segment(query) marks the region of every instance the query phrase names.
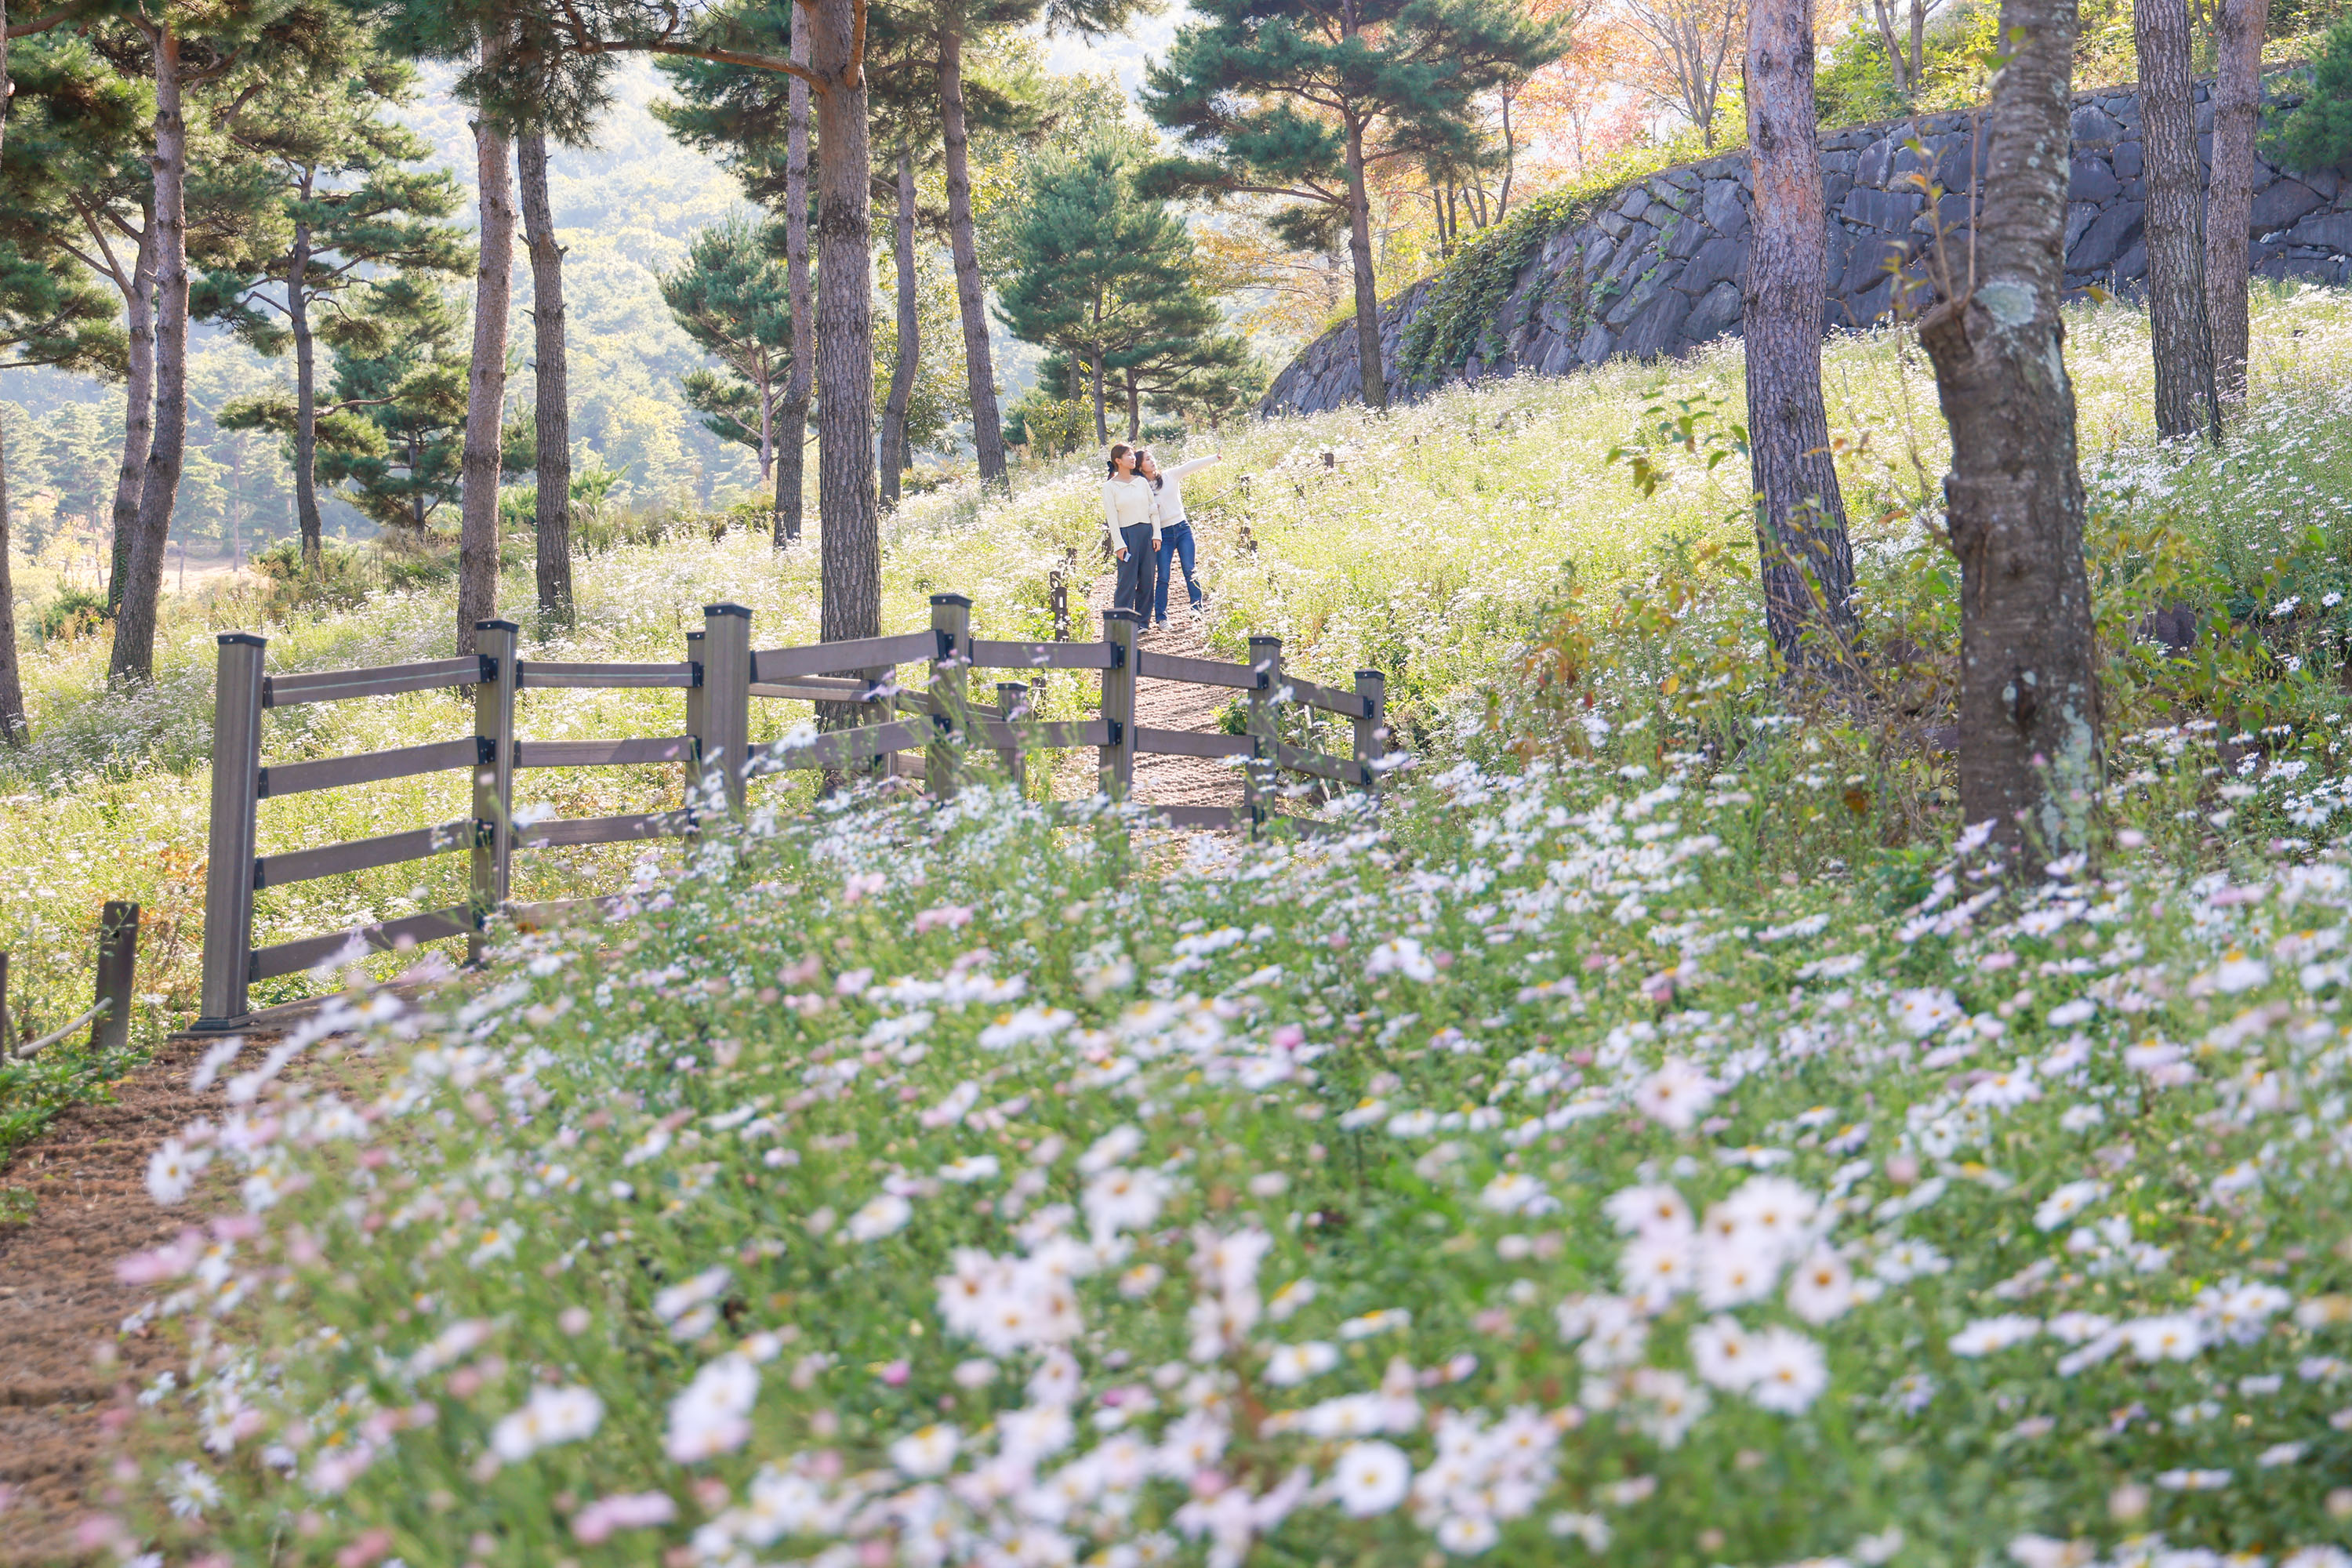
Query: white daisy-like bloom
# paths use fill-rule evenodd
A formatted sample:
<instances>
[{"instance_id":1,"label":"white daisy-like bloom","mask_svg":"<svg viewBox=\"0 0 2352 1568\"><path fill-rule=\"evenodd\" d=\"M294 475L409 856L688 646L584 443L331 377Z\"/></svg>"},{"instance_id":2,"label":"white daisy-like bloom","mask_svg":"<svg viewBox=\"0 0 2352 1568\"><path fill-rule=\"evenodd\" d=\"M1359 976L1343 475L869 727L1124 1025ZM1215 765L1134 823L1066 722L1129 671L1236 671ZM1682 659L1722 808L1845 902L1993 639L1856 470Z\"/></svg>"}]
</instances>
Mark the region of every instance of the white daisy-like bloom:
<instances>
[{"instance_id":1,"label":"white daisy-like bloom","mask_svg":"<svg viewBox=\"0 0 2352 1568\"><path fill-rule=\"evenodd\" d=\"M1679 1057L1667 1057L1656 1070L1643 1080L1633 1096L1635 1106L1644 1114L1670 1129L1682 1131L1693 1125L1715 1100L1717 1086L1705 1072Z\"/></svg>"},{"instance_id":2,"label":"white daisy-like bloom","mask_svg":"<svg viewBox=\"0 0 2352 1568\"><path fill-rule=\"evenodd\" d=\"M1401 1449L1385 1441L1358 1441L1344 1448L1332 1472L1330 1486L1335 1501L1352 1517L1368 1518L1391 1510L1408 1496L1412 1472L1411 1463Z\"/></svg>"},{"instance_id":3,"label":"white daisy-like bloom","mask_svg":"<svg viewBox=\"0 0 2352 1568\"><path fill-rule=\"evenodd\" d=\"M2033 1218L2036 1227L2045 1232L2054 1229L2074 1218L2089 1206L2104 1198L2109 1190L2105 1181L2079 1180L2063 1184L2052 1192L2036 1208Z\"/></svg>"},{"instance_id":4,"label":"white daisy-like bloom","mask_svg":"<svg viewBox=\"0 0 2352 1568\"><path fill-rule=\"evenodd\" d=\"M1627 1295L1660 1310L1675 1297L1691 1289L1695 1281L1694 1244L1688 1236L1658 1235L1635 1237L1621 1255L1620 1276Z\"/></svg>"},{"instance_id":5,"label":"white daisy-like bloom","mask_svg":"<svg viewBox=\"0 0 2352 1568\"><path fill-rule=\"evenodd\" d=\"M1032 1462L1062 1450L1072 1439L1076 1430L1067 1406L1055 1404L1040 1404L1024 1406L998 1416L999 1447L1004 1456L1024 1462Z\"/></svg>"},{"instance_id":6,"label":"white daisy-like bloom","mask_svg":"<svg viewBox=\"0 0 2352 1568\"><path fill-rule=\"evenodd\" d=\"M1276 1345L1269 1353L1265 1374L1268 1382L1279 1386L1292 1386L1330 1370L1338 1364L1339 1357L1337 1348L1326 1342L1311 1341L1297 1344Z\"/></svg>"},{"instance_id":7,"label":"white daisy-like bloom","mask_svg":"<svg viewBox=\"0 0 2352 1568\"><path fill-rule=\"evenodd\" d=\"M944 1473L952 1463L961 1443L961 1434L952 1425L938 1424L926 1426L896 1440L888 1447L889 1458L902 1472L914 1479L925 1479Z\"/></svg>"},{"instance_id":8,"label":"white daisy-like bloom","mask_svg":"<svg viewBox=\"0 0 2352 1568\"><path fill-rule=\"evenodd\" d=\"M1414 982L1426 983L1434 979L1437 972L1434 964L1425 953L1420 942L1413 938L1402 936L1390 939L1375 946L1368 957L1365 971L1368 977L1374 978L1396 973Z\"/></svg>"},{"instance_id":9,"label":"white daisy-like bloom","mask_svg":"<svg viewBox=\"0 0 2352 1568\"><path fill-rule=\"evenodd\" d=\"M1523 1173L1507 1172L1492 1178L1480 1192L1480 1205L1493 1212L1509 1215L1538 1215L1555 1211L1560 1205L1545 1191L1543 1184Z\"/></svg>"},{"instance_id":10,"label":"white daisy-like bloom","mask_svg":"<svg viewBox=\"0 0 2352 1568\"><path fill-rule=\"evenodd\" d=\"M2107 1116L2102 1107L2093 1104L2084 1103L2071 1106L2059 1117L2062 1130L2071 1132L2083 1131L2104 1124Z\"/></svg>"},{"instance_id":11,"label":"white daisy-like bloom","mask_svg":"<svg viewBox=\"0 0 2352 1568\"><path fill-rule=\"evenodd\" d=\"M938 1173L941 1179L960 1184L970 1184L994 1178L1000 1173L1001 1164L996 1155L963 1156L939 1167Z\"/></svg>"},{"instance_id":12,"label":"white daisy-like bloom","mask_svg":"<svg viewBox=\"0 0 2352 1568\"><path fill-rule=\"evenodd\" d=\"M1649 1236L1688 1236L1694 1228L1693 1212L1680 1192L1669 1184L1656 1184L1624 1188L1605 1200L1601 1210L1623 1234Z\"/></svg>"},{"instance_id":13,"label":"white daisy-like bloom","mask_svg":"<svg viewBox=\"0 0 2352 1568\"><path fill-rule=\"evenodd\" d=\"M698 1462L740 1447L751 1435L748 1415L757 1395L759 1374L756 1365L744 1356L730 1353L702 1367L688 1388L671 1401L666 1446L669 1458L680 1464Z\"/></svg>"},{"instance_id":14,"label":"white daisy-like bloom","mask_svg":"<svg viewBox=\"0 0 2352 1568\"><path fill-rule=\"evenodd\" d=\"M2207 1338L2203 1326L2196 1317L2187 1314L2164 1314L2132 1320L2120 1325L2118 1330L2137 1359L2150 1363L2166 1360L2187 1361L2194 1358L2205 1346Z\"/></svg>"},{"instance_id":15,"label":"white daisy-like bloom","mask_svg":"<svg viewBox=\"0 0 2352 1568\"><path fill-rule=\"evenodd\" d=\"M1312 1279L1302 1277L1281 1287L1265 1301L1265 1316L1275 1321L1286 1321L1302 1307L1312 1301L1317 1294L1317 1287Z\"/></svg>"},{"instance_id":16,"label":"white daisy-like bloom","mask_svg":"<svg viewBox=\"0 0 2352 1568\"><path fill-rule=\"evenodd\" d=\"M1807 1241L1820 1212L1820 1200L1801 1185L1784 1177L1759 1173L1751 1177L1709 1213L1708 1229L1753 1239L1781 1258L1790 1256Z\"/></svg>"},{"instance_id":17,"label":"white daisy-like bloom","mask_svg":"<svg viewBox=\"0 0 2352 1568\"><path fill-rule=\"evenodd\" d=\"M1479 1554L1493 1547L1499 1536L1498 1527L1492 1519L1483 1514L1460 1513L1448 1515L1439 1521L1434 1533L1440 1546L1452 1554L1465 1556Z\"/></svg>"},{"instance_id":18,"label":"white daisy-like bloom","mask_svg":"<svg viewBox=\"0 0 2352 1568\"><path fill-rule=\"evenodd\" d=\"M1696 1272L1697 1295L1702 1305L1713 1311L1757 1301L1770 1294L1778 1281L1779 1264L1775 1250L1744 1236L1735 1240L1704 1240L1697 1249Z\"/></svg>"},{"instance_id":19,"label":"white daisy-like bloom","mask_svg":"<svg viewBox=\"0 0 2352 1568\"><path fill-rule=\"evenodd\" d=\"M1979 1357L1999 1352L2036 1337L2043 1331L2040 1320L2020 1314L2003 1314L1972 1321L1951 1337L1948 1346L1953 1354L1967 1357Z\"/></svg>"},{"instance_id":20,"label":"white daisy-like bloom","mask_svg":"<svg viewBox=\"0 0 2352 1568\"><path fill-rule=\"evenodd\" d=\"M2158 1473L2155 1479L2157 1485L2163 1489L2188 1492L2219 1491L2227 1489L2231 1482L2232 1472L2226 1468L2178 1468Z\"/></svg>"},{"instance_id":21,"label":"white daisy-like bloom","mask_svg":"<svg viewBox=\"0 0 2352 1568\"><path fill-rule=\"evenodd\" d=\"M146 1170L146 1184L152 1199L160 1205L174 1205L185 1200L196 1179L211 1162L211 1150L189 1150L177 1138L166 1139L152 1154Z\"/></svg>"},{"instance_id":22,"label":"white daisy-like bloom","mask_svg":"<svg viewBox=\"0 0 2352 1568\"><path fill-rule=\"evenodd\" d=\"M1825 1356L1816 1342L1791 1330L1773 1325L1758 1335L1755 1345L1759 1368L1748 1394L1759 1407L1784 1415L1798 1415L1809 1408L1829 1383Z\"/></svg>"},{"instance_id":23,"label":"white daisy-like bloom","mask_svg":"<svg viewBox=\"0 0 2352 1568\"><path fill-rule=\"evenodd\" d=\"M1966 1016L1951 991L1940 986L1899 991L1893 999L1896 1020L1904 1031L1916 1038L1927 1036Z\"/></svg>"},{"instance_id":24,"label":"white daisy-like bloom","mask_svg":"<svg viewBox=\"0 0 2352 1568\"><path fill-rule=\"evenodd\" d=\"M2006 1110L2041 1098L2042 1091L2034 1078L2031 1063L2020 1062L2008 1070L1990 1073L1972 1086L1964 1097L1964 1103L1996 1110Z\"/></svg>"},{"instance_id":25,"label":"white daisy-like bloom","mask_svg":"<svg viewBox=\"0 0 2352 1568\"><path fill-rule=\"evenodd\" d=\"M1785 1299L1790 1310L1803 1321L1818 1325L1832 1321L1853 1306L1856 1289L1851 1269L1840 1256L1825 1248L1816 1248L1799 1263L1791 1272Z\"/></svg>"},{"instance_id":26,"label":"white daisy-like bloom","mask_svg":"<svg viewBox=\"0 0 2352 1568\"><path fill-rule=\"evenodd\" d=\"M1706 1383L1730 1392L1744 1392L1753 1384L1761 1369L1753 1341L1734 1318L1719 1315L1692 1330L1689 1342L1695 1371Z\"/></svg>"},{"instance_id":27,"label":"white daisy-like bloom","mask_svg":"<svg viewBox=\"0 0 2352 1568\"><path fill-rule=\"evenodd\" d=\"M884 1193L874 1197L851 1215L845 1226L847 1236L857 1241L872 1241L892 1234L904 1227L911 1218L912 1209L907 1198L895 1194Z\"/></svg>"},{"instance_id":28,"label":"white daisy-like bloom","mask_svg":"<svg viewBox=\"0 0 2352 1568\"><path fill-rule=\"evenodd\" d=\"M1160 1213L1170 1190L1170 1181L1158 1171L1115 1166L1102 1171L1090 1180L1081 1200L1090 1228L1100 1237L1148 1227Z\"/></svg>"},{"instance_id":29,"label":"white daisy-like bloom","mask_svg":"<svg viewBox=\"0 0 2352 1568\"><path fill-rule=\"evenodd\" d=\"M524 1406L502 1417L492 1428L491 1447L501 1461L518 1463L541 1448L584 1438L595 1433L604 1414L604 1404L597 1394L586 1387L551 1387L535 1386Z\"/></svg>"}]
</instances>

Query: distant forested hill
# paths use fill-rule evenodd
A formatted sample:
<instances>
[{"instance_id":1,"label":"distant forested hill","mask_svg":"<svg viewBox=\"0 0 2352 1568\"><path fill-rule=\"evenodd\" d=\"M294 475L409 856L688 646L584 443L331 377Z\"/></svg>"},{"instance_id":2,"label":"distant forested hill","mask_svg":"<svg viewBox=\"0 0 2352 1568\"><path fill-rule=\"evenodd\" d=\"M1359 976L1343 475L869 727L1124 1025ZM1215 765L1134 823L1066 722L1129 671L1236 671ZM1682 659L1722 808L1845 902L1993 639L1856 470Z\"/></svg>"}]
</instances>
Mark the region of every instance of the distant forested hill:
<instances>
[{"instance_id":1,"label":"distant forested hill","mask_svg":"<svg viewBox=\"0 0 2352 1568\"><path fill-rule=\"evenodd\" d=\"M567 258L574 438L624 477L632 495L715 500L755 481L755 459L706 432L680 397L681 374L702 361L663 305L655 275L683 258L690 235L741 203L736 182L711 160L674 144L647 109L661 85L649 64L630 62L593 150L557 149L550 192ZM182 493L182 522L199 552L236 532L247 548L295 532L284 464L272 439L217 432L212 416L226 400L291 382L290 361L262 359L215 329L198 326L192 362L191 483ZM15 496L35 544L110 492L121 422L121 389L86 377L13 370L0 374ZM446 72L436 74L406 116L470 193L474 156L466 107L446 94ZM509 401L517 414L529 407L530 271L519 246ZM330 504L329 529L359 537L373 529L349 506Z\"/></svg>"}]
</instances>

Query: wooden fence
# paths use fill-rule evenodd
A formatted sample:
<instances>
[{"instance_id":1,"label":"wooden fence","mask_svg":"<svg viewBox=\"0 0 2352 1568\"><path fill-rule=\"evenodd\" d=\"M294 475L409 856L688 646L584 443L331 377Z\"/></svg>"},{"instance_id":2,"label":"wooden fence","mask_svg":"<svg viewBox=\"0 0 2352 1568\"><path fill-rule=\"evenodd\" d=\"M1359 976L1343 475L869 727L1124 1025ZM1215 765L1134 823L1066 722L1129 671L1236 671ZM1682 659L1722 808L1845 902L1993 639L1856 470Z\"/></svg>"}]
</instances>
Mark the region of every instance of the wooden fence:
<instances>
[{"instance_id":1,"label":"wooden fence","mask_svg":"<svg viewBox=\"0 0 2352 1568\"><path fill-rule=\"evenodd\" d=\"M543 923L600 899L515 906L508 899L514 850L695 835L698 794L740 816L749 780L787 769L919 773L931 797L948 799L977 753L992 753L1011 779L1024 783L1028 752L1095 747L1102 794L1126 801L1139 752L1244 761L1241 806L1150 806L1170 827L1261 829L1279 818L1273 808L1286 772L1369 793L1387 742L1382 674L1360 670L1349 690L1285 677L1279 638L1252 636L1248 664L1160 655L1136 646L1140 622L1133 611L1107 611L1100 641L1002 641L972 637L969 598L934 595L929 630L786 649L752 650L748 608L713 604L678 663L582 663L519 658L517 625L499 619L478 624L476 655L394 666L280 676L265 672L266 639L242 631L219 636L200 1029L236 1028L247 1016L251 984L308 969L358 943L378 950L463 936L477 958L490 917ZM471 856L470 896L465 904L256 949L251 944L256 890L460 851ZM469 816L387 836L271 856L257 853L259 800L461 768L475 776ZM473 689L472 735L355 756L263 765L263 713L293 705L458 687ZM677 763L688 784L684 810L515 825L514 776L524 769ZM518 693L548 689L677 689L687 693L686 733L646 738L536 741L515 737ZM1245 734L1152 729L1135 722L1137 686L1149 679L1232 689L1248 700ZM1099 716L1086 722L1030 719L1028 684L999 682L992 703L968 692L971 670L1098 671ZM753 698L857 704L867 711L858 725L752 746L750 716ZM1343 759L1283 742L1276 721L1286 704L1342 715L1352 723L1353 754ZM925 690L902 691L893 675L905 663L927 667ZM919 752L919 766L898 763L899 753Z\"/></svg>"}]
</instances>

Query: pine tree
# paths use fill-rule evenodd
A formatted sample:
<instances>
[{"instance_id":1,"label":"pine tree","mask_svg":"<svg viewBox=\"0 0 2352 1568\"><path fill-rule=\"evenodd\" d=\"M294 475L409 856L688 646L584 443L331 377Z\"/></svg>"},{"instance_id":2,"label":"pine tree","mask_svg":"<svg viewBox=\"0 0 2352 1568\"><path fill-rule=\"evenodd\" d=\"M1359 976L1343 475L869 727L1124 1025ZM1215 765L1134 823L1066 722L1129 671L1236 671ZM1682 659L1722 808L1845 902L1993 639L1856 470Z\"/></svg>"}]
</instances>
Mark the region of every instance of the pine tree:
<instances>
[{"instance_id":1,"label":"pine tree","mask_svg":"<svg viewBox=\"0 0 2352 1568\"><path fill-rule=\"evenodd\" d=\"M156 0L155 5L124 10L127 47L117 55L119 65L140 68L153 84L154 115L151 159L154 201L155 417L110 658L110 679L121 685L152 680L163 566L186 449L190 257L188 232L190 175L187 89L231 79L252 85L300 68L331 70L347 58L354 38L346 22L319 0L247 0L198 4L194 0Z\"/></svg>"},{"instance_id":2,"label":"pine tree","mask_svg":"<svg viewBox=\"0 0 2352 1568\"><path fill-rule=\"evenodd\" d=\"M413 78L406 67L380 60L327 77L302 71L276 81L239 108L226 133L274 176L277 211L264 237L228 265L208 269L192 293L192 310L198 318L224 321L242 340L266 354L293 349L296 387L289 437L303 559L315 563L321 549L322 528L316 487L319 321L345 314L348 300L367 294L363 280L388 268L413 274L458 274L470 261L460 234L442 221L461 205L455 183L446 173L414 167L431 152L423 139L386 120L384 110L406 100Z\"/></svg>"},{"instance_id":3,"label":"pine tree","mask_svg":"<svg viewBox=\"0 0 2352 1568\"><path fill-rule=\"evenodd\" d=\"M770 481L779 440L801 441L801 431L777 428L777 410L786 388L793 337L788 273L774 253L781 237L776 227L735 217L699 231L691 241L687 263L659 279L659 287L676 321L705 353L719 361L726 374L698 369L685 377L686 396L712 433L757 451L762 484Z\"/></svg>"},{"instance_id":4,"label":"pine tree","mask_svg":"<svg viewBox=\"0 0 2352 1568\"><path fill-rule=\"evenodd\" d=\"M119 376L127 369L127 345L106 290L78 266L61 259L30 260L12 246L0 243L0 369L40 365ZM5 430L0 430L0 745L21 746L26 732L26 713L18 665L9 559L10 524Z\"/></svg>"},{"instance_id":5,"label":"pine tree","mask_svg":"<svg viewBox=\"0 0 2352 1568\"><path fill-rule=\"evenodd\" d=\"M335 403L320 419L320 479L350 487L340 492L371 521L421 546L438 510L460 497L459 467L467 410L467 368L458 348L463 320L435 277L393 279L371 285L360 306L337 321L332 335Z\"/></svg>"},{"instance_id":6,"label":"pine tree","mask_svg":"<svg viewBox=\"0 0 2352 1568\"><path fill-rule=\"evenodd\" d=\"M1153 119L1177 134L1184 153L1153 166L1140 183L1147 195L1272 195L1292 204L1279 220L1286 242L1310 249L1339 217L1348 229L1355 287L1356 327L1364 402L1379 409L1388 403L1370 231L1368 174L1384 161L1468 160L1475 151L1471 99L1540 67L1557 53L1559 26L1532 19L1523 0L1195 0L1196 21L1181 29L1170 55L1149 69L1142 99Z\"/></svg>"},{"instance_id":7,"label":"pine tree","mask_svg":"<svg viewBox=\"0 0 2352 1568\"><path fill-rule=\"evenodd\" d=\"M1013 268L1002 284L999 317L1015 336L1085 362L1098 441L1108 442L1105 378L1116 379L1123 368L1180 353L1187 341L1207 347L1217 314L1200 296L1192 272L1192 242L1182 224L1162 204L1136 196L1122 148L1098 143L1075 159L1048 163L1031 178L1023 218L1013 237Z\"/></svg>"}]
</instances>

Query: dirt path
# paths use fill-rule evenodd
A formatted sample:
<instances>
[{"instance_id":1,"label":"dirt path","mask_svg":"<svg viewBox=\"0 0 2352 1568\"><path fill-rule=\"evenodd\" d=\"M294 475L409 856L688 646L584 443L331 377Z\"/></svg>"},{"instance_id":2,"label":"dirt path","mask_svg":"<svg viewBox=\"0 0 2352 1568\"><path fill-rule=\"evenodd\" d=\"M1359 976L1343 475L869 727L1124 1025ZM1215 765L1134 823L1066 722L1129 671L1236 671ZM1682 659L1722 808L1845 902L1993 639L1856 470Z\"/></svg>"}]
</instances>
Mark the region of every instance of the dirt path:
<instances>
[{"instance_id":1,"label":"dirt path","mask_svg":"<svg viewBox=\"0 0 2352 1568\"><path fill-rule=\"evenodd\" d=\"M25 1224L0 1226L0 1568L96 1562L76 1539L76 1526L99 1494L107 1436L130 1412L136 1391L173 1362L169 1344L160 1337L121 1333L123 1321L154 1295L151 1288L123 1285L115 1275L118 1259L169 1240L208 1213L202 1192L178 1206L160 1207L148 1194L145 1169L153 1148L197 1116L223 1113L225 1084L197 1095L188 1086L192 1071L217 1037L173 1036L121 1087L114 1103L71 1106L0 1170L0 1185L30 1193L37 1206ZM251 1062L305 1016L312 1005L299 1003L257 1014L239 1061Z\"/></svg>"},{"instance_id":2,"label":"dirt path","mask_svg":"<svg viewBox=\"0 0 2352 1568\"><path fill-rule=\"evenodd\" d=\"M1133 798L1150 805L1242 806L1244 798L1240 771L1216 761L1145 753L1136 758ZM1218 729L1221 713L1234 691L1176 682L1146 679L1137 684L1137 722L1144 727L1208 732ZM1166 655L1224 659L1209 647L1205 622L1185 605L1181 572L1172 586L1168 626L1145 633L1140 645L1147 651ZM1102 612L1111 607L1117 579L1114 573L1102 575L1088 592L1087 624L1073 627L1073 637L1099 636ZM1095 787L1092 753L1078 760L1086 794Z\"/></svg>"}]
</instances>

